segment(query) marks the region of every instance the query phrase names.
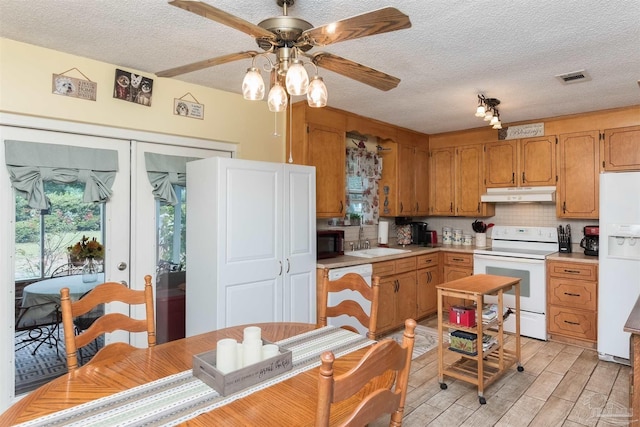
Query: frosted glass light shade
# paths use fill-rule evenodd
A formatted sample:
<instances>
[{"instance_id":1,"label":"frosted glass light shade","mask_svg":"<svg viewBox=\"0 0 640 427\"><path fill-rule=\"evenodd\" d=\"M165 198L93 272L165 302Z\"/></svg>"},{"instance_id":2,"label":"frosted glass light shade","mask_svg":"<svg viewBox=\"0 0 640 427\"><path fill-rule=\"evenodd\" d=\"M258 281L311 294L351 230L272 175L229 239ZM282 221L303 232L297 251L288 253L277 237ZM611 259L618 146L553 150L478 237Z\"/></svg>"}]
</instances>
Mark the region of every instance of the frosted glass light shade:
<instances>
[{"instance_id":1,"label":"frosted glass light shade","mask_svg":"<svg viewBox=\"0 0 640 427\"><path fill-rule=\"evenodd\" d=\"M490 122L491 127L492 126L495 125L499 122L499 118L497 116L493 116Z\"/></svg>"},{"instance_id":2,"label":"frosted glass light shade","mask_svg":"<svg viewBox=\"0 0 640 427\"><path fill-rule=\"evenodd\" d=\"M314 76L310 83L308 87L307 94L308 106L318 108L327 106L328 93L326 86L324 83L322 78L318 76Z\"/></svg>"},{"instance_id":3,"label":"frosted glass light shade","mask_svg":"<svg viewBox=\"0 0 640 427\"><path fill-rule=\"evenodd\" d=\"M309 82L309 78L307 73L302 63L298 60L294 60L290 66L287 72L286 77L286 89L289 94L297 96L306 94L308 88Z\"/></svg>"},{"instance_id":4,"label":"frosted glass light shade","mask_svg":"<svg viewBox=\"0 0 640 427\"><path fill-rule=\"evenodd\" d=\"M249 68L243 80L242 91L244 99L249 100L262 100L264 97L265 88L264 81L261 75L259 70L255 68Z\"/></svg>"},{"instance_id":5,"label":"frosted glass light shade","mask_svg":"<svg viewBox=\"0 0 640 427\"><path fill-rule=\"evenodd\" d=\"M268 107L271 112L281 112L286 110L288 101L287 100L287 94L284 88L277 82L276 82L269 92L268 97Z\"/></svg>"},{"instance_id":6,"label":"frosted glass light shade","mask_svg":"<svg viewBox=\"0 0 640 427\"><path fill-rule=\"evenodd\" d=\"M485 114L484 119L484 121L490 121L493 117L493 113L491 109L488 109Z\"/></svg>"},{"instance_id":7,"label":"frosted glass light shade","mask_svg":"<svg viewBox=\"0 0 640 427\"><path fill-rule=\"evenodd\" d=\"M476 117L484 117L485 115L485 108L483 105L479 105L481 106L478 106L475 114Z\"/></svg>"}]
</instances>

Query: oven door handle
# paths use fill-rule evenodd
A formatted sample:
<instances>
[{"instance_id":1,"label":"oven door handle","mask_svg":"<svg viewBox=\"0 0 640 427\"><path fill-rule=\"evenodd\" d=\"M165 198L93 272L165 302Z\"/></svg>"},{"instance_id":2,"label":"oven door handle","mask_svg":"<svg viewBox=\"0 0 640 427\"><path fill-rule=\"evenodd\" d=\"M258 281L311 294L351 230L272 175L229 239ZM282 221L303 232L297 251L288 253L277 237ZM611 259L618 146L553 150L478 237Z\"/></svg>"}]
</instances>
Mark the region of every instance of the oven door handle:
<instances>
[{"instance_id":1,"label":"oven door handle","mask_svg":"<svg viewBox=\"0 0 640 427\"><path fill-rule=\"evenodd\" d=\"M484 255L478 254L473 254L474 262L477 260L503 261L510 262L514 262L532 264L544 264L546 259L531 259L515 257L503 256Z\"/></svg>"}]
</instances>

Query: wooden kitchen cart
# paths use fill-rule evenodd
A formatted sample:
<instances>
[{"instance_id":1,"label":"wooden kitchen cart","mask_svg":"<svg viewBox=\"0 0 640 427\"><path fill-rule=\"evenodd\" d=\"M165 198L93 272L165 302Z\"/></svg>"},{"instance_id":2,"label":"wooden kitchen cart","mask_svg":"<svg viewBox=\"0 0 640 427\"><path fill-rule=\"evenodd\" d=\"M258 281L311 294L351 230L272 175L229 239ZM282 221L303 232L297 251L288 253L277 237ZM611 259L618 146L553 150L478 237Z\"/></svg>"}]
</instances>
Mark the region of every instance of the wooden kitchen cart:
<instances>
[{"instance_id":1,"label":"wooden kitchen cart","mask_svg":"<svg viewBox=\"0 0 640 427\"><path fill-rule=\"evenodd\" d=\"M439 384L442 389L448 388L444 380L444 375L477 385L479 402L485 405L484 388L496 380L507 368L516 363L520 372L524 370L520 363L520 278L515 278L482 274L478 274L437 285L439 342L438 351ZM445 365L445 350L454 352L449 348L445 349L443 334L445 330L455 330L476 335L477 354L457 353L461 357L453 363ZM468 327L455 323L450 323L449 312L444 313L444 297L458 298L475 303L476 311L476 326ZM515 350L504 349L504 340L503 316L505 312L503 304L503 293L514 288L516 305L515 312L509 314L515 316ZM495 319L483 323L482 311L486 294L497 296L498 314ZM483 352L483 338L486 333L495 337L495 343Z\"/></svg>"}]
</instances>

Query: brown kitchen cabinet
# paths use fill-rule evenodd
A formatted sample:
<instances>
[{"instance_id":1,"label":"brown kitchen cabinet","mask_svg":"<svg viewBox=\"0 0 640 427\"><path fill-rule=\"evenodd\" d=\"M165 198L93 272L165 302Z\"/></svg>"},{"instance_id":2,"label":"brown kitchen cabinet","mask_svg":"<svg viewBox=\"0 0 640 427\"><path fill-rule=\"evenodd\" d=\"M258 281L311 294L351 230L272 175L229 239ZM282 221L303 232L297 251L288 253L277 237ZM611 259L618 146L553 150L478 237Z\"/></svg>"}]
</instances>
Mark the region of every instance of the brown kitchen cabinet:
<instances>
[{"instance_id":1,"label":"brown kitchen cabinet","mask_svg":"<svg viewBox=\"0 0 640 427\"><path fill-rule=\"evenodd\" d=\"M383 163L382 177L380 185L381 214L389 216L410 216L427 215L429 201L428 182L429 178L428 171L428 136L399 128L397 128L397 141L393 140L380 141L380 146L384 149L378 154L382 157Z\"/></svg>"},{"instance_id":2,"label":"brown kitchen cabinet","mask_svg":"<svg viewBox=\"0 0 640 427\"><path fill-rule=\"evenodd\" d=\"M480 217L492 216L495 212L494 204L481 203L480 198L485 189L484 182L484 160L482 144L473 144L454 147L439 148L430 151L430 215Z\"/></svg>"},{"instance_id":3,"label":"brown kitchen cabinet","mask_svg":"<svg viewBox=\"0 0 640 427\"><path fill-rule=\"evenodd\" d=\"M346 117L343 113L327 107L320 109L310 107L304 102L293 104L291 134L292 141L290 145L294 163L312 166L316 166L316 217L321 218L343 217L346 213L345 200L345 182L346 178L345 169L345 159Z\"/></svg>"},{"instance_id":4,"label":"brown kitchen cabinet","mask_svg":"<svg viewBox=\"0 0 640 427\"><path fill-rule=\"evenodd\" d=\"M491 188L504 187L543 186L555 186L556 170L556 147L557 139L554 135L541 137L492 142L485 145L485 174L486 186Z\"/></svg>"},{"instance_id":5,"label":"brown kitchen cabinet","mask_svg":"<svg viewBox=\"0 0 640 427\"><path fill-rule=\"evenodd\" d=\"M580 262L558 261L552 260L547 263L547 288L548 307L547 324L548 334L550 338L590 348L597 348L597 318L598 268L597 264Z\"/></svg>"},{"instance_id":6,"label":"brown kitchen cabinet","mask_svg":"<svg viewBox=\"0 0 640 427\"><path fill-rule=\"evenodd\" d=\"M428 316L437 312L437 292L436 285L441 284L441 266L439 261L440 252L417 256L417 311L416 315L418 319Z\"/></svg>"},{"instance_id":7,"label":"brown kitchen cabinet","mask_svg":"<svg viewBox=\"0 0 640 427\"><path fill-rule=\"evenodd\" d=\"M473 275L473 254L469 253L451 252L444 251L443 254L443 274L442 283L444 283ZM455 305L465 305L465 301L458 298L445 297L444 302L446 308Z\"/></svg>"},{"instance_id":8,"label":"brown kitchen cabinet","mask_svg":"<svg viewBox=\"0 0 640 427\"><path fill-rule=\"evenodd\" d=\"M558 146L558 170L556 208L556 217L561 218L574 218L595 219L599 218L599 177L600 153L599 142L601 137L599 131L587 131L560 135Z\"/></svg>"},{"instance_id":9,"label":"brown kitchen cabinet","mask_svg":"<svg viewBox=\"0 0 640 427\"><path fill-rule=\"evenodd\" d=\"M391 261L373 262L373 275L380 277L379 307L375 335L380 335L403 326L406 318L415 318L416 314L416 257L409 257Z\"/></svg>"},{"instance_id":10,"label":"brown kitchen cabinet","mask_svg":"<svg viewBox=\"0 0 640 427\"><path fill-rule=\"evenodd\" d=\"M607 171L623 171L640 170L640 126L632 126L623 128L609 129L605 130L602 136L601 152L602 164L603 169Z\"/></svg>"}]
</instances>

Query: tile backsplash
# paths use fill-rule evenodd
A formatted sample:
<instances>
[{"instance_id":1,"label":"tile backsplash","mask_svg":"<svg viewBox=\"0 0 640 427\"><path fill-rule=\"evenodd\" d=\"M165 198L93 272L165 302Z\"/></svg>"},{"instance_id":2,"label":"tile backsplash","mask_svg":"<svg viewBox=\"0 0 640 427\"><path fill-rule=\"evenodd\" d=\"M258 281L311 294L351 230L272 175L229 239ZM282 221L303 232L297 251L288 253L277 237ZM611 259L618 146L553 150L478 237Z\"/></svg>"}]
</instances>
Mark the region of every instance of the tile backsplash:
<instances>
[{"instance_id":1,"label":"tile backsplash","mask_svg":"<svg viewBox=\"0 0 640 427\"><path fill-rule=\"evenodd\" d=\"M555 205L538 203L523 204L496 204L495 215L488 218L477 218L487 223L493 223L497 225L557 227L559 225L571 224L573 245L578 245L583 236L583 227L587 225L599 225L598 220L588 220L566 219L562 220L556 217ZM462 229L464 234L474 235L471 225L475 218L443 217L420 217L413 220L429 223L428 229L437 230L439 241L441 241L442 228L446 226ZM365 239L369 239L373 247L377 241L377 225L363 225ZM358 240L359 226L339 227L345 230L345 241L349 242ZM396 244L395 218L380 218L389 222L389 244ZM317 220L317 229L337 228L328 226L328 219ZM490 230L487 237L491 237Z\"/></svg>"}]
</instances>

